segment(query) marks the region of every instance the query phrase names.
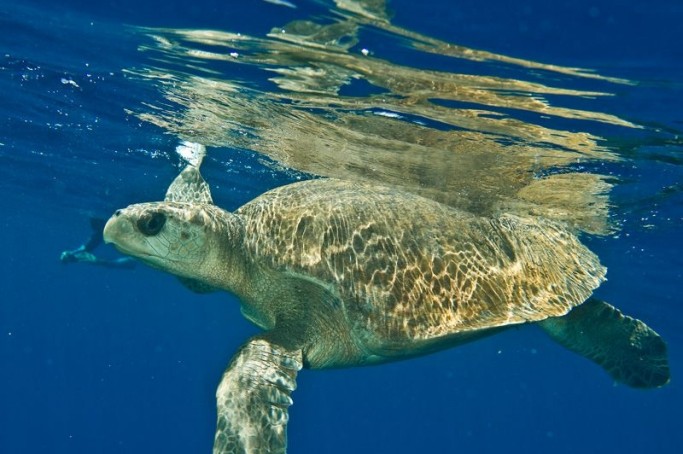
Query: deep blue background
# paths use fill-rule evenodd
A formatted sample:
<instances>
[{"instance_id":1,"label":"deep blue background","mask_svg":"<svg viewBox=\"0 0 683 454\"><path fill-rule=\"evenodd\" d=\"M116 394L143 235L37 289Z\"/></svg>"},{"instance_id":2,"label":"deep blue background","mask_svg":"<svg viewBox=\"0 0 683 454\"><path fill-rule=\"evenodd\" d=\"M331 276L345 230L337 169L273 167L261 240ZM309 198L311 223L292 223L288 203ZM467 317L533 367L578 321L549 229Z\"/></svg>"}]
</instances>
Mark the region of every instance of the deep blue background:
<instances>
[{"instance_id":1,"label":"deep blue background","mask_svg":"<svg viewBox=\"0 0 683 454\"><path fill-rule=\"evenodd\" d=\"M126 115L123 110L160 96L154 89L126 78L121 69L145 64L136 37L123 25L217 28L262 36L272 27L325 8L300 1L297 11L259 1L105 1L0 2L0 229L0 453L210 453L214 428L214 389L235 348L256 330L240 316L236 301L224 294L201 296L190 293L171 277L143 267L127 271L58 263L59 252L82 243L89 234L88 215L105 215L128 203L159 199L180 165L171 154L177 140ZM650 324L669 342L673 382L662 390L638 391L614 385L599 368L553 344L535 327L519 328L476 343L423 358L379 367L301 373L291 410L290 453L383 452L677 452L683 444L681 378L682 314L680 291L683 269L680 241L683 201L676 190L657 196L663 188L683 182L679 147L637 146L627 153L634 160L614 169L624 184L615 190L616 212L625 227L618 238L585 239L609 268L609 279L597 294ZM557 64L596 68L601 74L642 80L639 89L626 89L602 103L605 110L635 120L680 129L683 123L682 7L678 1L648 2L588 1L550 2L546 0L511 2L452 1L416 2L392 1L394 23L447 41L513 56ZM220 158L213 154L204 167L207 179L223 189L214 192L219 204L231 209L288 177L267 172L240 176L239 164L258 166L254 155L240 153L229 177ZM414 64L448 70L449 61L436 57ZM371 44L376 53L395 48L379 39ZM74 79L80 89L62 82Z\"/></svg>"}]
</instances>

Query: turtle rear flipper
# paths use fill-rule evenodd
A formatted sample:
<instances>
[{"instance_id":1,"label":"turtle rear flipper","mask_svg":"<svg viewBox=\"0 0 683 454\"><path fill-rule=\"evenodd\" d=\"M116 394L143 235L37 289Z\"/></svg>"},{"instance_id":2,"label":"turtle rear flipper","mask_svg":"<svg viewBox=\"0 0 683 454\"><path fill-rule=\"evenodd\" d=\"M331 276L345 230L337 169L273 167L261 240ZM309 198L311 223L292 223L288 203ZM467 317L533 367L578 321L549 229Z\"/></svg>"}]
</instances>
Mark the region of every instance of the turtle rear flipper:
<instances>
[{"instance_id":1,"label":"turtle rear flipper","mask_svg":"<svg viewBox=\"0 0 683 454\"><path fill-rule=\"evenodd\" d=\"M296 387L296 377L303 364L301 349L287 349L268 340L264 337L257 336L245 344L235 356L224 374L217 391L217 425L213 454L246 453L260 453L285 454L287 445L286 432L288 417L288 408L292 402L290 395Z\"/></svg>"},{"instance_id":2,"label":"turtle rear flipper","mask_svg":"<svg viewBox=\"0 0 683 454\"><path fill-rule=\"evenodd\" d=\"M625 315L612 306L595 298L591 298L583 304L576 307L564 316L547 319L538 323L552 338L569 349L576 352L600 365L617 381L636 388L650 388L663 386L669 382L670 377L666 345L659 335L641 321Z\"/></svg>"}]
</instances>

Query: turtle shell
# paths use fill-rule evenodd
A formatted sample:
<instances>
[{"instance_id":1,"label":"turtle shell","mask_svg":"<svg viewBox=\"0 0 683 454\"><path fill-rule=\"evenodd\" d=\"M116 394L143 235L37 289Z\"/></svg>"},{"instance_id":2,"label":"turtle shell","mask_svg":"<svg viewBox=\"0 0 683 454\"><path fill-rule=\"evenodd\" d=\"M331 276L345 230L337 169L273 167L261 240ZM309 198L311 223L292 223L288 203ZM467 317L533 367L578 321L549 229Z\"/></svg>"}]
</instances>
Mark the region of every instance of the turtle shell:
<instances>
[{"instance_id":1,"label":"turtle shell","mask_svg":"<svg viewBox=\"0 0 683 454\"><path fill-rule=\"evenodd\" d=\"M562 225L543 219L504 215L485 219L400 190L331 179L318 179L285 186L268 192L240 208L237 213L245 222L247 254L256 262L276 270L303 276L329 288L338 296L352 326L379 338L397 341L426 340L564 315L573 307L583 303L604 278L605 270L596 256Z\"/></svg>"}]
</instances>

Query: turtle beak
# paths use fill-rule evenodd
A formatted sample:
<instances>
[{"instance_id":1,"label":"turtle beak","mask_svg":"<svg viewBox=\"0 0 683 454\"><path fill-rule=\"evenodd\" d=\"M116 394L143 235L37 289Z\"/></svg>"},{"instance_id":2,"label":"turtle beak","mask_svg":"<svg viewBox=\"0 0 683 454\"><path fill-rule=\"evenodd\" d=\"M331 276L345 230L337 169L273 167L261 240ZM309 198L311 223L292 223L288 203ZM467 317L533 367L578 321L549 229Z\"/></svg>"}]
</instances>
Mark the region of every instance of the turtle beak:
<instances>
[{"instance_id":1,"label":"turtle beak","mask_svg":"<svg viewBox=\"0 0 683 454\"><path fill-rule=\"evenodd\" d=\"M122 210L117 210L111 218L107 222L103 231L103 238L106 244L112 243L117 246L119 246L119 241L124 238L134 233L134 228L128 217L122 214Z\"/></svg>"}]
</instances>

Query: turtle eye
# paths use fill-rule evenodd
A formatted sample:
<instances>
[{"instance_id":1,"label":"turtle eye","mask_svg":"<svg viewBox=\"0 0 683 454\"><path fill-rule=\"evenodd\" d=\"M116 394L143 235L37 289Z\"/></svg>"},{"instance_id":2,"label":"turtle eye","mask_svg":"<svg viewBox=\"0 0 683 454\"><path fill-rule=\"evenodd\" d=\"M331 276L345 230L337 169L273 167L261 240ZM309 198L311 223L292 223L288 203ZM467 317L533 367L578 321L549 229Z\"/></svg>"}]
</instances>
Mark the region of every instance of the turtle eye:
<instances>
[{"instance_id":1,"label":"turtle eye","mask_svg":"<svg viewBox=\"0 0 683 454\"><path fill-rule=\"evenodd\" d=\"M154 212L152 213L145 213L137 222L137 227L142 234L146 236L155 236L160 232L164 225L166 221L166 217L163 213L159 212Z\"/></svg>"}]
</instances>

